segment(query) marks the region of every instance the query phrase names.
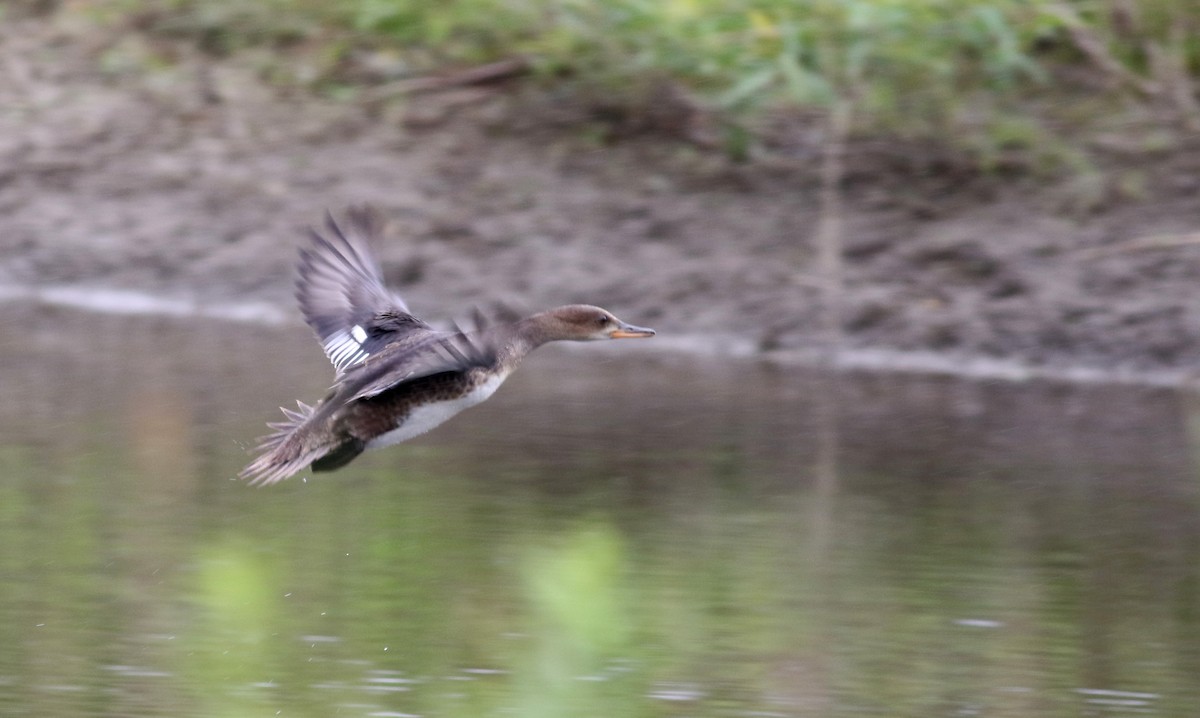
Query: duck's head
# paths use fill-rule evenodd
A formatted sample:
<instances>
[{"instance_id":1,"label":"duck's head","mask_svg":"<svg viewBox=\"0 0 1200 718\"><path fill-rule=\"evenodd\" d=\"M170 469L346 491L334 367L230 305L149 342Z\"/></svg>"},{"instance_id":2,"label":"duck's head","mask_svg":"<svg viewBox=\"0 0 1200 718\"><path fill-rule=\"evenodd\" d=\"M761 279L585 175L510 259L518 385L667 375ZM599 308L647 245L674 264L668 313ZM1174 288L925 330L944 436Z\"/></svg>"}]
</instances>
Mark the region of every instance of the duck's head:
<instances>
[{"instance_id":1,"label":"duck's head","mask_svg":"<svg viewBox=\"0 0 1200 718\"><path fill-rule=\"evenodd\" d=\"M647 338L655 335L655 330L626 324L608 311L598 307L587 305L567 305L536 315L531 318L546 341L561 340L586 341L631 338Z\"/></svg>"}]
</instances>

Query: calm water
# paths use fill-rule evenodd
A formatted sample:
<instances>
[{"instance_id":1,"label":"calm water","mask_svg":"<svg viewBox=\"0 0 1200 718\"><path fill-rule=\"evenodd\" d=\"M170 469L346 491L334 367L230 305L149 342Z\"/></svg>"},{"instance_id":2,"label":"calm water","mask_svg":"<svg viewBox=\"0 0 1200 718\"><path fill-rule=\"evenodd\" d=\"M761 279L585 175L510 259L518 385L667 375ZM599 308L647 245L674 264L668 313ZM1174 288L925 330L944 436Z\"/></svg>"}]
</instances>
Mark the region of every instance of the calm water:
<instances>
[{"instance_id":1,"label":"calm water","mask_svg":"<svg viewBox=\"0 0 1200 718\"><path fill-rule=\"evenodd\" d=\"M304 328L266 329L215 322L107 317L6 305L0 337L0 715L9 716L907 716L1195 715L1200 700L1200 499L1193 451L1200 415L1189 396L1171 391L1001 384L925 378L844 377L828 403L829 378L795 369L621 351L621 346L544 349L489 402L421 440L367 456L342 472L255 491L231 480L279 403L318 399L330 375Z\"/></svg>"}]
</instances>

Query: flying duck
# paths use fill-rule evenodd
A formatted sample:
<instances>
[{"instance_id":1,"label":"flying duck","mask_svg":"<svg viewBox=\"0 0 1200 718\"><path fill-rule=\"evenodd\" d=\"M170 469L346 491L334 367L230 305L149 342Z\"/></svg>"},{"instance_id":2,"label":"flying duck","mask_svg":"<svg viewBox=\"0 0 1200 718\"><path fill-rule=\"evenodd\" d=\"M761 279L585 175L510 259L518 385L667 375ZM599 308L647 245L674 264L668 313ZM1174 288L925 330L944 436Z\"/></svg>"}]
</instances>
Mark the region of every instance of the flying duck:
<instances>
[{"instance_id":1,"label":"flying duck","mask_svg":"<svg viewBox=\"0 0 1200 718\"><path fill-rule=\"evenodd\" d=\"M461 411L490 397L526 354L545 343L558 340L590 341L654 336L655 330L629 325L602 308L586 305L562 306L512 322L490 323L479 321L473 330L438 331L412 314L402 298L384 287L380 265L372 247L379 234L380 224L371 209L351 207L341 223L327 213L325 231L310 230L310 243L301 250L295 294L307 324L315 331L337 375L325 397L313 406L298 401L298 410L283 409L286 420L268 424L276 432L262 439L259 456L239 473L254 485L274 484L308 468L317 473L341 468L365 450L396 444L431 430Z\"/></svg>"}]
</instances>

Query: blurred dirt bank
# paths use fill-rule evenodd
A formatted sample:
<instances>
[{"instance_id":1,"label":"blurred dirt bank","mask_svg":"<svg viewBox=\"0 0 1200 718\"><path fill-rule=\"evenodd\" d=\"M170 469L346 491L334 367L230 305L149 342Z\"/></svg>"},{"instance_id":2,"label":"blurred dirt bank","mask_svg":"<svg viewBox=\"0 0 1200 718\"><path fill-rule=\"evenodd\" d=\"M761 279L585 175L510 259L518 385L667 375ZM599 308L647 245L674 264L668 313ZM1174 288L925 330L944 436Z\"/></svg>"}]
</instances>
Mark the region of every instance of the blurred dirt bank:
<instances>
[{"instance_id":1,"label":"blurred dirt bank","mask_svg":"<svg viewBox=\"0 0 1200 718\"><path fill-rule=\"evenodd\" d=\"M814 282L820 135L798 129L796 146L770 160L740 164L662 132L662 123L624 129L616 141L601 139L581 108L518 89L459 88L397 100L376 98L334 101L269 86L248 62L217 61L182 50L171 65L145 70L136 36L114 43L37 20L0 22L0 283L128 288L219 303L249 299L289 303L295 246L326 209L372 202L389 220L388 241L381 249L387 273L418 312L442 319L493 298L527 309L580 300L595 303L668 334L735 336L765 350L804 347L820 336L818 283ZM1200 226L1200 141L1160 152L1128 151L1116 136L1101 155L1103 173L1054 182L968 170L937 152L864 141L851 145L845 186L846 346L935 351L951 355L1011 358L1036 364L1152 368L1200 367L1200 246L1189 238Z\"/></svg>"}]
</instances>

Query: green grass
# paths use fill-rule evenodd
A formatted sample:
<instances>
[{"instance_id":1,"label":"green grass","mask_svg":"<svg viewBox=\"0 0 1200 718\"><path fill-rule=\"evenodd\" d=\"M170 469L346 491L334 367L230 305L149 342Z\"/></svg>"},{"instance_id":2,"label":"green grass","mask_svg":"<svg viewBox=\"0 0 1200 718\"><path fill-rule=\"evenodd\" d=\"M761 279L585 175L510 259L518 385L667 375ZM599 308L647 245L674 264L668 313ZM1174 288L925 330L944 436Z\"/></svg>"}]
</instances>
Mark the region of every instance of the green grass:
<instances>
[{"instance_id":1,"label":"green grass","mask_svg":"<svg viewBox=\"0 0 1200 718\"><path fill-rule=\"evenodd\" d=\"M1187 78L1200 62L1200 11L1166 0L870 0L395 0L94 0L82 7L109 21L133 18L152 32L191 38L213 53L232 54L255 48L284 53L299 47L319 59L318 71L304 82L340 83L346 57L367 52L393 58L397 74L416 74L517 56L528 58L540 82L578 85L632 105L645 102L665 80L683 88L703 106L734 122L749 122L774 108L827 109L835 102L851 103L856 131L930 137L964 136L987 157L1010 142L1053 140L1041 121L1026 117L1029 97L1048 97L1069 106L1072 96L1093 95L1102 86L1117 99L1140 94L1139 101L1166 105L1165 122L1192 112L1171 90L1171 67ZM1093 84L1079 85L1080 73L1059 72L1080 67Z\"/></svg>"}]
</instances>

